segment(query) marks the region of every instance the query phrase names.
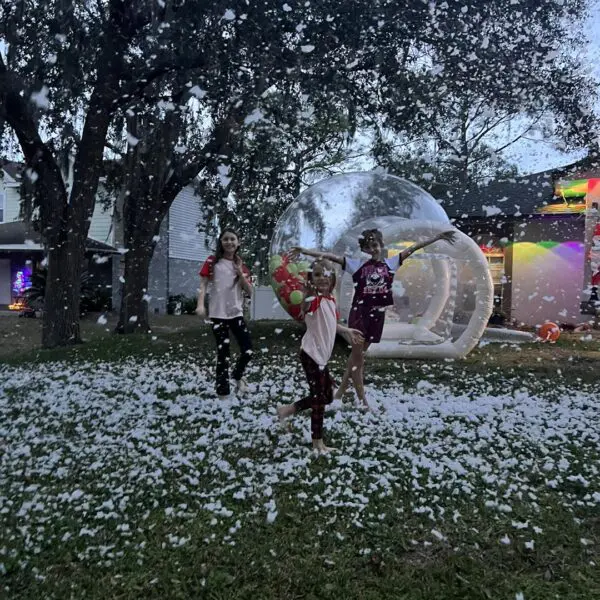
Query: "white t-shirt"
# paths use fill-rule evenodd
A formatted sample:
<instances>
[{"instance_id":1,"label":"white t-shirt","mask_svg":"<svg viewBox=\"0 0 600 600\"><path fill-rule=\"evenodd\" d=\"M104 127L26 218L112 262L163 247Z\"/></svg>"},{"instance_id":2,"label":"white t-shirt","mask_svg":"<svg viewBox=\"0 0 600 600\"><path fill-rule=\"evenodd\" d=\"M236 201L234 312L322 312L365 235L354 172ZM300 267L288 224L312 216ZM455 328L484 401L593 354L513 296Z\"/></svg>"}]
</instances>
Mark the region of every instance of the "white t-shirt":
<instances>
[{"instance_id":1,"label":"white t-shirt","mask_svg":"<svg viewBox=\"0 0 600 600\"><path fill-rule=\"evenodd\" d=\"M204 264L200 272L201 277L210 277L208 290L209 296L209 305L208 310L210 318L226 319L230 319L243 316L243 293L235 267L234 262L223 257L219 261L215 262L215 257L210 256ZM245 272L248 270L244 267Z\"/></svg>"},{"instance_id":2,"label":"white t-shirt","mask_svg":"<svg viewBox=\"0 0 600 600\"><path fill-rule=\"evenodd\" d=\"M301 344L301 349L307 354L320 366L326 366L331 356L335 342L337 323L339 316L335 300L332 296L327 296L317 295L312 301L309 309L305 314L304 320L307 330L302 339Z\"/></svg>"}]
</instances>

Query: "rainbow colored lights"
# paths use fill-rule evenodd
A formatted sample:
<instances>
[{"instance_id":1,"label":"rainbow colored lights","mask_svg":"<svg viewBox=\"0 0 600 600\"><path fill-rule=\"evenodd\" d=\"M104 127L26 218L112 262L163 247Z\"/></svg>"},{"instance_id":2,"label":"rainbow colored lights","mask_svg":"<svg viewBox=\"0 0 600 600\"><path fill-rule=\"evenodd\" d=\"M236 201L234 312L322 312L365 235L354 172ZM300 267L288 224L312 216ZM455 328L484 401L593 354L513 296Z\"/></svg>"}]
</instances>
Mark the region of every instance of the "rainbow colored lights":
<instances>
[{"instance_id":1,"label":"rainbow colored lights","mask_svg":"<svg viewBox=\"0 0 600 600\"><path fill-rule=\"evenodd\" d=\"M579 180L565 181L559 181L555 187L555 194L563 198L584 198L588 192L588 182L591 180L585 179L577 179Z\"/></svg>"},{"instance_id":2,"label":"rainbow colored lights","mask_svg":"<svg viewBox=\"0 0 600 600\"><path fill-rule=\"evenodd\" d=\"M542 214L564 214L583 213L586 209L586 204L590 202L593 198L597 197L600 191L600 179L596 178L580 179L565 181L560 181L555 185L554 192L555 196L562 198L564 202L552 204L536 208L536 212Z\"/></svg>"},{"instance_id":3,"label":"rainbow colored lights","mask_svg":"<svg viewBox=\"0 0 600 600\"><path fill-rule=\"evenodd\" d=\"M512 244L513 252L513 264L528 265L534 265L542 261L549 264L556 275L563 267L570 270L576 267L580 269L583 263L584 251L584 243L580 241L557 242L551 241L543 241L538 243L526 242L519 242Z\"/></svg>"}]
</instances>

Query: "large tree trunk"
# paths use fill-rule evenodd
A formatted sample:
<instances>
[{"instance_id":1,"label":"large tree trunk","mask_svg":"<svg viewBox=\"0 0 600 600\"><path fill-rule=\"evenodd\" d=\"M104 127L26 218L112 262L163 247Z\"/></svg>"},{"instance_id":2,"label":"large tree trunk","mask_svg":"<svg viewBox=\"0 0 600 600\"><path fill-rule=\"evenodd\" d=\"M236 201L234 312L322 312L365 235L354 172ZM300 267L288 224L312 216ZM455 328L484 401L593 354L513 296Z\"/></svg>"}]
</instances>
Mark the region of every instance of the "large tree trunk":
<instances>
[{"instance_id":1,"label":"large tree trunk","mask_svg":"<svg viewBox=\"0 0 600 600\"><path fill-rule=\"evenodd\" d=\"M42 330L42 346L47 348L80 342L79 311L81 274L88 230L93 212L102 165L104 148L108 128L120 98L120 89L124 66L122 56L137 26L131 22L126 3L119 1L110 1L108 9L107 21L103 27L103 42L98 52L96 62L97 70L85 116L73 168L73 183L69 197L53 149L42 140L36 119L29 105L29 93L25 93L19 77L9 71L0 54L0 116L6 119L16 134L28 167L35 173L35 196L42 228L42 236L48 252L48 271L44 305L44 316Z\"/></svg>"},{"instance_id":2,"label":"large tree trunk","mask_svg":"<svg viewBox=\"0 0 600 600\"><path fill-rule=\"evenodd\" d=\"M216 126L211 137L195 160L188 163L173 160L173 146L177 141L179 132L186 123L173 111L165 120L159 120L150 116L130 116L127 121L127 130L140 141L129 149L124 165L125 173L123 186L126 191L122 198L121 217L123 221L123 241L127 251L125 255L124 282L121 288L121 303L119 320L115 332L125 334L150 331L147 295L150 264L160 227L178 193L195 178L204 167L211 164L218 165L225 155L231 155L232 135L247 112L241 112L237 120L229 116Z\"/></svg>"},{"instance_id":3,"label":"large tree trunk","mask_svg":"<svg viewBox=\"0 0 600 600\"><path fill-rule=\"evenodd\" d=\"M53 249L49 252L46 288L44 300L44 315L42 329L42 346L46 348L81 343L80 326L79 322L80 286L82 267L82 260L84 256L84 245L78 240L70 240L61 246Z\"/></svg>"},{"instance_id":4,"label":"large tree trunk","mask_svg":"<svg viewBox=\"0 0 600 600\"><path fill-rule=\"evenodd\" d=\"M127 334L135 332L142 332L146 333L150 331L148 312L148 303L145 297L148 289L149 268L155 246L152 242L152 233L147 240L136 240L125 256L124 282L122 288L120 314L116 330L117 333Z\"/></svg>"}]
</instances>

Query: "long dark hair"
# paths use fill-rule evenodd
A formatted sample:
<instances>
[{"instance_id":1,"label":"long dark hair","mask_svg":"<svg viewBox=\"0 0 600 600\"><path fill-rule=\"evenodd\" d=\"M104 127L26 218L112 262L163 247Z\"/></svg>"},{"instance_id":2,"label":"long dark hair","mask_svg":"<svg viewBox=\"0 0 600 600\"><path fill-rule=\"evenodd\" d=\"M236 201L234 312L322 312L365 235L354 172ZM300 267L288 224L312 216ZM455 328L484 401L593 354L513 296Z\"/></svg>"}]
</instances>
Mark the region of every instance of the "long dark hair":
<instances>
[{"instance_id":1,"label":"long dark hair","mask_svg":"<svg viewBox=\"0 0 600 600\"><path fill-rule=\"evenodd\" d=\"M237 231L232 228L224 228L221 232L218 238L216 251L215 254L215 262L217 262L224 257L225 252L222 243L222 239L226 233L230 233L236 236L236 237L240 242L240 237ZM234 259L238 254L240 246L239 244L234 253Z\"/></svg>"}]
</instances>

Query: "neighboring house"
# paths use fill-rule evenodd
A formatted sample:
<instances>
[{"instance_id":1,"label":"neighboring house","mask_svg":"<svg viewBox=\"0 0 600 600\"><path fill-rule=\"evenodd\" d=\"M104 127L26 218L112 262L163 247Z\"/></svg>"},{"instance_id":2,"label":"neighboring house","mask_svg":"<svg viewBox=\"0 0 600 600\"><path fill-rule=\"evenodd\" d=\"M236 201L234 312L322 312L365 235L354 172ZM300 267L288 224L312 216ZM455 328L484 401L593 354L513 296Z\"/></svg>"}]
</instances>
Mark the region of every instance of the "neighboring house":
<instances>
[{"instance_id":1,"label":"neighboring house","mask_svg":"<svg viewBox=\"0 0 600 600\"><path fill-rule=\"evenodd\" d=\"M207 247L205 234L198 231L203 217L198 196L189 185L176 198L161 226L160 235L150 267L149 278L149 308L151 313L163 315L166 311L169 296L178 295L195 297L199 285L198 272L201 264L212 251ZM19 193L23 164L4 161L0 165L0 309L12 304L27 284L32 271L41 265L44 254L39 235L19 220L20 208L20 197ZM123 258L122 241L117 238L120 230L115 221L114 203L103 197L101 187L90 224L87 245L88 270L94 282L112 298L114 308L119 308L120 280L123 270Z\"/></svg>"},{"instance_id":2,"label":"neighboring house","mask_svg":"<svg viewBox=\"0 0 600 600\"><path fill-rule=\"evenodd\" d=\"M495 285L496 309L509 321L532 326L549 320L562 324L576 324L590 319L579 311L584 283L585 194L564 194L572 181L586 181L600 177L600 161L592 157L558 170L545 171L503 182L498 181L481 188L448 193L434 193L441 201L442 206L457 227L476 241L487 256Z\"/></svg>"},{"instance_id":3,"label":"neighboring house","mask_svg":"<svg viewBox=\"0 0 600 600\"><path fill-rule=\"evenodd\" d=\"M199 271L202 263L213 251L204 233L199 231L204 219L199 198L191 186L187 186L178 194L160 228L159 239L156 245L149 271L149 311L153 314L165 314L169 297L181 295L190 298L196 298L199 286ZM116 307L119 299L115 299ZM121 267L119 274L123 272Z\"/></svg>"},{"instance_id":4,"label":"neighboring house","mask_svg":"<svg viewBox=\"0 0 600 600\"><path fill-rule=\"evenodd\" d=\"M14 163L6 163L0 172L0 225L18 219L19 215L19 167ZM16 249L11 248L12 252L6 251L0 251L0 306L6 306L11 304L13 296L12 289L12 284L18 269L25 266L25 260L29 258L29 254L24 255L23 265L18 265L15 259Z\"/></svg>"}]
</instances>

